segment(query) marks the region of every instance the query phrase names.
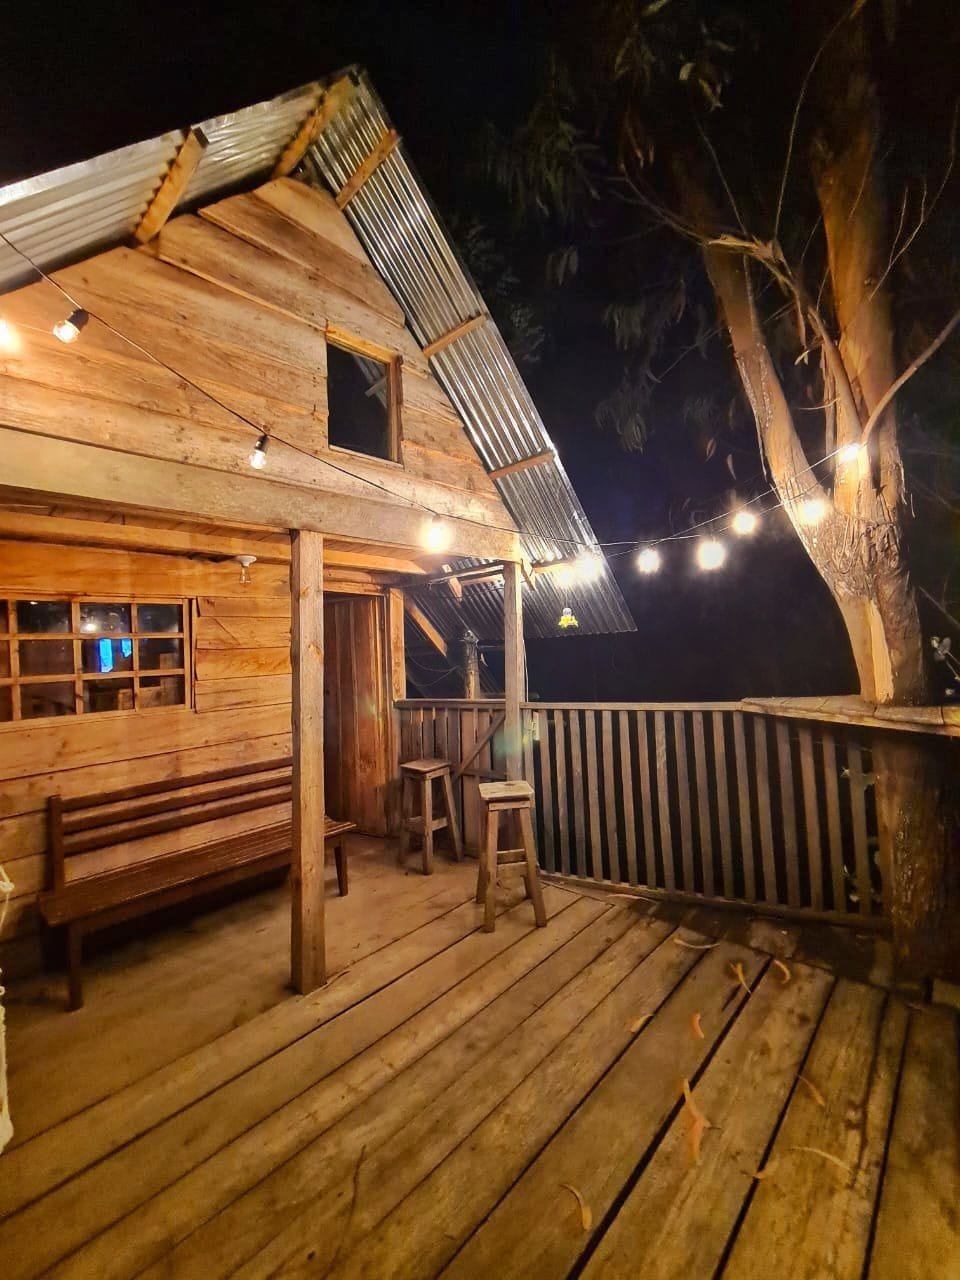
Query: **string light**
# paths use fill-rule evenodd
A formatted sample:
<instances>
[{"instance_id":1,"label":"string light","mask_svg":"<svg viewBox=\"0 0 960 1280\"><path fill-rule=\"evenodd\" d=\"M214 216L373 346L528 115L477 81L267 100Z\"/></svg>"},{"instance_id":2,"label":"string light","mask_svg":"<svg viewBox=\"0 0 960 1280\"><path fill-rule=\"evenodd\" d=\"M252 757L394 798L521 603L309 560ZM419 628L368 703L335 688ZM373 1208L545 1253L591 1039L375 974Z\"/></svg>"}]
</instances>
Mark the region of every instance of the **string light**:
<instances>
[{"instance_id":1,"label":"string light","mask_svg":"<svg viewBox=\"0 0 960 1280\"><path fill-rule=\"evenodd\" d=\"M587 551L578 557L576 562L577 574L582 582L594 582L601 574L604 562L601 554L596 551Z\"/></svg>"},{"instance_id":2,"label":"string light","mask_svg":"<svg viewBox=\"0 0 960 1280\"><path fill-rule=\"evenodd\" d=\"M429 551L436 553L443 552L449 547L451 540L451 534L448 526L435 515L425 524L422 535L422 545Z\"/></svg>"},{"instance_id":3,"label":"string light","mask_svg":"<svg viewBox=\"0 0 960 1280\"><path fill-rule=\"evenodd\" d=\"M656 573L660 570L662 562L661 554L656 548L648 546L641 549L638 553L636 562L638 570L645 575L651 575Z\"/></svg>"},{"instance_id":4,"label":"string light","mask_svg":"<svg viewBox=\"0 0 960 1280\"><path fill-rule=\"evenodd\" d=\"M840 464L846 465L858 462L863 448L862 444L856 443L851 443L841 447L837 452L837 459Z\"/></svg>"},{"instance_id":5,"label":"string light","mask_svg":"<svg viewBox=\"0 0 960 1280\"><path fill-rule=\"evenodd\" d=\"M20 336L14 325L4 317L0 316L0 351L7 353L14 353L19 351L21 345Z\"/></svg>"},{"instance_id":6,"label":"string light","mask_svg":"<svg viewBox=\"0 0 960 1280\"><path fill-rule=\"evenodd\" d=\"M759 523L758 516L753 512L741 508L734 516L732 523L733 530L740 536L749 536L755 532Z\"/></svg>"},{"instance_id":7,"label":"string light","mask_svg":"<svg viewBox=\"0 0 960 1280\"><path fill-rule=\"evenodd\" d=\"M827 504L821 497L811 497L800 501L798 508L798 517L801 523L807 526L815 526L823 520L827 513Z\"/></svg>"},{"instance_id":8,"label":"string light","mask_svg":"<svg viewBox=\"0 0 960 1280\"><path fill-rule=\"evenodd\" d=\"M569 562L560 564L553 572L558 586L563 589L568 589L573 586L576 579L576 574L572 565Z\"/></svg>"},{"instance_id":9,"label":"string light","mask_svg":"<svg viewBox=\"0 0 960 1280\"><path fill-rule=\"evenodd\" d=\"M265 469L267 462L266 452L269 442L268 435L265 433L260 435L253 450L249 456L249 463L252 468L259 470Z\"/></svg>"},{"instance_id":10,"label":"string light","mask_svg":"<svg viewBox=\"0 0 960 1280\"><path fill-rule=\"evenodd\" d=\"M704 571L711 571L722 567L725 562L727 553L723 543L715 538L702 538L698 543L696 550L696 559L699 568Z\"/></svg>"},{"instance_id":11,"label":"string light","mask_svg":"<svg viewBox=\"0 0 960 1280\"><path fill-rule=\"evenodd\" d=\"M75 342L89 319L88 313L83 308L75 308L66 319L58 321L53 327L52 333L62 342L68 344Z\"/></svg>"}]
</instances>

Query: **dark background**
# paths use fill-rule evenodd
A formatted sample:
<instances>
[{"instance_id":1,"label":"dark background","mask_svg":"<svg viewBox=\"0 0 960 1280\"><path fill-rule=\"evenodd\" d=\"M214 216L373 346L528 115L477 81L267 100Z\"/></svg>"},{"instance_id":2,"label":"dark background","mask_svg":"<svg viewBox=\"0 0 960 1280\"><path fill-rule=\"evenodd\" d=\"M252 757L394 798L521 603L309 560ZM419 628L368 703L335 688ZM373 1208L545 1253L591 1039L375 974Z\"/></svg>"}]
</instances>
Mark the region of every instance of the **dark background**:
<instances>
[{"instance_id":1,"label":"dark background","mask_svg":"<svg viewBox=\"0 0 960 1280\"><path fill-rule=\"evenodd\" d=\"M490 191L478 196L475 177L468 181L475 137L487 119L506 130L530 104L537 61L551 33L551 5L471 3L435 5L354 3L253 6L144 6L86 4L42 10L21 5L6 7L0 39L0 181L24 177L264 99L355 62L367 68L443 216L459 222L481 207L522 285L537 293L543 266ZM531 691L543 697L688 700L761 695L846 693L856 688L854 671L841 622L829 595L781 516L775 512L755 539L733 545L727 568L713 575L700 575L691 565L690 543L676 542L665 548L665 569L654 579L639 578L627 554L611 560L639 628L636 635L595 638L568 634L529 645ZM600 333L569 310L551 330L539 363L522 371L601 541L663 535L675 526L678 507L693 515L730 486L721 465L707 466L693 445L664 428L643 453L625 453L617 439L594 426L593 408L618 377L617 360ZM678 360L657 403L663 427L717 370L694 354ZM759 459L747 449L737 463L743 476L759 471Z\"/></svg>"}]
</instances>

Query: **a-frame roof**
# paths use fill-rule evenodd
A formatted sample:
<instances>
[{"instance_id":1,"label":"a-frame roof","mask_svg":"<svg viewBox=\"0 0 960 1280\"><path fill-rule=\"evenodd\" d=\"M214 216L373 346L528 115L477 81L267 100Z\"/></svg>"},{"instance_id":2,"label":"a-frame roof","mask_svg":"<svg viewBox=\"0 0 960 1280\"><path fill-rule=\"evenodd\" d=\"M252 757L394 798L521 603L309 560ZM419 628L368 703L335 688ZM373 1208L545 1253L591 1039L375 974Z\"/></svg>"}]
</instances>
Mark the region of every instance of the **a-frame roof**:
<instances>
[{"instance_id":1,"label":"a-frame roof","mask_svg":"<svg viewBox=\"0 0 960 1280\"><path fill-rule=\"evenodd\" d=\"M365 74L353 68L325 83L314 82L267 102L0 188L0 233L46 270L77 260L131 237L185 143L200 133L206 146L174 208L177 213L202 205L225 193L251 186L296 157L293 176L343 196L359 172L366 180L343 201L345 212L372 262L399 302L415 339L426 349L464 325L457 339L430 355L432 368L457 410L476 449L520 530L525 560L534 565L569 559L598 544L540 417L499 332L393 131L379 98ZM418 604L445 634L468 626L484 640L502 635L500 588L494 580L473 584L458 601L447 588L417 587ZM577 583L573 600L582 635L635 629L608 564L601 556L593 580ZM525 599L525 629L527 636L553 636L567 595L554 572L533 575ZM0 293L32 279L32 268L8 244L0 242ZM454 561L455 569L474 562Z\"/></svg>"}]
</instances>

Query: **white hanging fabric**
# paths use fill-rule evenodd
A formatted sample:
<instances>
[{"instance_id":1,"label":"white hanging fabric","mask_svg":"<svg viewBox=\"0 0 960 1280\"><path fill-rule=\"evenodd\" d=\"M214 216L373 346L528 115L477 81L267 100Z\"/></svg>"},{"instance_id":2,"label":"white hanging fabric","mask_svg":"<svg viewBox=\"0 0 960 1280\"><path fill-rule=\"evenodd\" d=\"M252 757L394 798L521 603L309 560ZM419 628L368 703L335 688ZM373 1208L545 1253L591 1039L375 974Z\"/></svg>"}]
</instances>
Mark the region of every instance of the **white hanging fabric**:
<instances>
[{"instance_id":1,"label":"white hanging fabric","mask_svg":"<svg viewBox=\"0 0 960 1280\"><path fill-rule=\"evenodd\" d=\"M0 1154L12 1138L13 1128L10 1112L7 1082L6 1058L5 1015L3 999L5 993L2 984L2 971L0 971ZM14 886L5 873L4 868L0 864L0 937L2 937L8 903Z\"/></svg>"}]
</instances>

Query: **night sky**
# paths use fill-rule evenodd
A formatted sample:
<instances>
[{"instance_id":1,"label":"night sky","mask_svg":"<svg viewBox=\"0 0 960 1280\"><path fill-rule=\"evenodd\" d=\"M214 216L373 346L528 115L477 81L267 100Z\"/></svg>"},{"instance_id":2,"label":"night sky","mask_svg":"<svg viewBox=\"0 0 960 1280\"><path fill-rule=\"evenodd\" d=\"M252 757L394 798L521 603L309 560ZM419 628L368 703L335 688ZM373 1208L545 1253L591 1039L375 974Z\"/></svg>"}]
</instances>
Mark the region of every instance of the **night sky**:
<instances>
[{"instance_id":1,"label":"night sky","mask_svg":"<svg viewBox=\"0 0 960 1280\"><path fill-rule=\"evenodd\" d=\"M0 39L0 109L3 121L0 180L26 176L264 99L355 62L367 68L442 214L467 216L461 170L472 141L487 117L506 129L530 105L533 67L550 33L551 5L306 3L255 6L131 5L8 6ZM545 697L629 699L722 699L750 695L836 693L853 689L854 677L842 625L825 589L781 516L773 516L755 542L736 546L727 569L713 576L696 573L684 542L667 548L667 566L657 579L639 579L627 555L613 561L638 627L637 635L612 638L569 636L530 645L531 690ZM664 430L645 454L625 453L616 439L595 428L593 409L618 372L608 344L569 323L548 342L543 359L523 372L601 541L665 533L668 514L685 498L705 504L730 485L719 461L712 469ZM686 396L715 373L696 355L677 364L657 412L680 414ZM500 232L522 280L542 271L504 221ZM760 468L756 455L738 460L745 474Z\"/></svg>"}]
</instances>

